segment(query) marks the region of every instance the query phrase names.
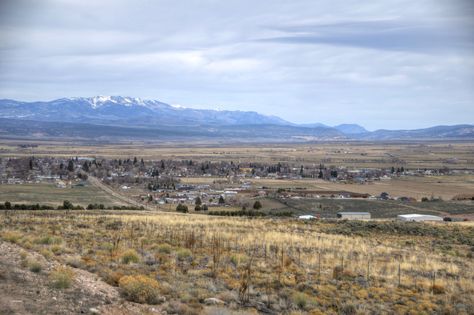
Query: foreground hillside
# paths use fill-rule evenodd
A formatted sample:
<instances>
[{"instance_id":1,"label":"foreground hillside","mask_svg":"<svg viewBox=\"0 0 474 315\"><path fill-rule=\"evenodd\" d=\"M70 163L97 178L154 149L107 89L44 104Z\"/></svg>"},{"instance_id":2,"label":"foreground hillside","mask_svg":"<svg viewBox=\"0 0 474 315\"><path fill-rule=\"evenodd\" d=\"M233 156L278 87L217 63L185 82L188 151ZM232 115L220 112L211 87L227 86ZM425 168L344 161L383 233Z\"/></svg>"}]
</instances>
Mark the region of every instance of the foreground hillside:
<instances>
[{"instance_id":1,"label":"foreground hillside","mask_svg":"<svg viewBox=\"0 0 474 315\"><path fill-rule=\"evenodd\" d=\"M119 301L129 300L120 313L215 314L281 313L342 314L392 313L403 314L469 314L474 306L473 266L474 226L463 224L429 224L386 222L348 222L344 221L302 222L294 220L228 218L143 212L46 211L1 212L0 225L1 246L11 252L21 248L23 253L12 262L16 274L23 274L24 279L38 277L38 282L29 284L41 291L45 286L54 293L42 301L55 298L67 301L69 294L100 296L100 292L89 293L83 287L82 277L94 274L98 278L97 291L105 290L112 297L90 299L84 304L88 312L103 312L116 304L113 291L120 295ZM15 299L15 294L22 294L10 278L8 294L4 292L0 300ZM30 306L30 312L41 313L41 303L37 312ZM0 266L6 271L13 267ZM51 268L56 264L65 268Z\"/></svg>"}]
</instances>

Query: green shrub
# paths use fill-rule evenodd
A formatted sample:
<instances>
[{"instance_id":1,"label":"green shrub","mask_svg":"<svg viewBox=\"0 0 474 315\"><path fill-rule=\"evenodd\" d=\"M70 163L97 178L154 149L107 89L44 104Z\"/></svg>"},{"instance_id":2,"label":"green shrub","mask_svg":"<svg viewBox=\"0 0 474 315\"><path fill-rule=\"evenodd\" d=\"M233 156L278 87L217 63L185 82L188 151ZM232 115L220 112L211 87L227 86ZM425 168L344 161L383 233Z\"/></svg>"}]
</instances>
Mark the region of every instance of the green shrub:
<instances>
[{"instance_id":1,"label":"green shrub","mask_svg":"<svg viewBox=\"0 0 474 315\"><path fill-rule=\"evenodd\" d=\"M157 249L159 253L168 254L172 253L171 252L171 246L168 244L160 244Z\"/></svg>"},{"instance_id":2,"label":"green shrub","mask_svg":"<svg viewBox=\"0 0 474 315\"><path fill-rule=\"evenodd\" d=\"M190 250L185 248L180 248L176 253L177 259L180 260L184 260L190 257L191 257L192 254Z\"/></svg>"},{"instance_id":3,"label":"green shrub","mask_svg":"<svg viewBox=\"0 0 474 315\"><path fill-rule=\"evenodd\" d=\"M62 239L58 237L53 237L48 235L35 239L34 243L35 242L37 244L47 245L56 244L60 244L62 243Z\"/></svg>"},{"instance_id":4,"label":"green shrub","mask_svg":"<svg viewBox=\"0 0 474 315\"><path fill-rule=\"evenodd\" d=\"M138 263L140 260L138 253L134 250L132 249L130 249L121 254L121 260L123 264L136 263Z\"/></svg>"},{"instance_id":5,"label":"green shrub","mask_svg":"<svg viewBox=\"0 0 474 315\"><path fill-rule=\"evenodd\" d=\"M42 268L42 266L39 262L33 261L29 261L28 264L29 270L35 273L37 273L41 272Z\"/></svg>"},{"instance_id":6,"label":"green shrub","mask_svg":"<svg viewBox=\"0 0 474 315\"><path fill-rule=\"evenodd\" d=\"M74 279L75 275L73 271L70 268L66 267L57 267L50 273L49 278L50 284L53 288L60 289L65 289L70 287Z\"/></svg>"},{"instance_id":7,"label":"green shrub","mask_svg":"<svg viewBox=\"0 0 474 315\"><path fill-rule=\"evenodd\" d=\"M187 213L189 211L187 206L183 204L178 204L177 208L176 209L177 212Z\"/></svg>"},{"instance_id":8,"label":"green shrub","mask_svg":"<svg viewBox=\"0 0 474 315\"><path fill-rule=\"evenodd\" d=\"M137 275L133 276L125 276L119 279L119 286L122 290L122 293L126 299L135 302L139 303L156 304L159 302L159 286L158 282L154 279L143 275Z\"/></svg>"},{"instance_id":9,"label":"green shrub","mask_svg":"<svg viewBox=\"0 0 474 315\"><path fill-rule=\"evenodd\" d=\"M293 296L293 300L294 304L298 306L300 309L304 309L307 306L309 297L304 293L300 292L296 292Z\"/></svg>"}]
</instances>

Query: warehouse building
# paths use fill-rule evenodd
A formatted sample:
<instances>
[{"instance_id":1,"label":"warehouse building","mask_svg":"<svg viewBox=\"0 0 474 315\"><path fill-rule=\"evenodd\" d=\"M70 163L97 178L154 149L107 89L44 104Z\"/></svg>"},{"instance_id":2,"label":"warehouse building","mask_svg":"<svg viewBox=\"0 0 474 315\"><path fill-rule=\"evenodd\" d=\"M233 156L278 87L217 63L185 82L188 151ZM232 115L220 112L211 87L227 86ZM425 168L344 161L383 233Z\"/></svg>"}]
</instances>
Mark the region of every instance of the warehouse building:
<instances>
[{"instance_id":1,"label":"warehouse building","mask_svg":"<svg viewBox=\"0 0 474 315\"><path fill-rule=\"evenodd\" d=\"M431 221L443 221L443 218L438 216L431 215L417 214L405 214L403 215L398 215L397 218L398 220L403 221L414 221L418 222Z\"/></svg>"},{"instance_id":2,"label":"warehouse building","mask_svg":"<svg viewBox=\"0 0 474 315\"><path fill-rule=\"evenodd\" d=\"M337 214L337 218L339 219L358 220L367 220L371 219L371 214L367 212L338 212Z\"/></svg>"}]
</instances>

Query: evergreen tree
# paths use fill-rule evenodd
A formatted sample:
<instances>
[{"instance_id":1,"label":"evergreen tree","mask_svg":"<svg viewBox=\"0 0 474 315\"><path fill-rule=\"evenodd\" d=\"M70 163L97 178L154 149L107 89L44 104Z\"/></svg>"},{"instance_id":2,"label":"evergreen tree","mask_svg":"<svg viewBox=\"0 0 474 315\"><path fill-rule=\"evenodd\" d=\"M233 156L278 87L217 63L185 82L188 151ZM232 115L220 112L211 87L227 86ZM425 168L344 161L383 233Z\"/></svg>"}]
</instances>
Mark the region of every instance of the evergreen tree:
<instances>
[{"instance_id":1,"label":"evergreen tree","mask_svg":"<svg viewBox=\"0 0 474 315\"><path fill-rule=\"evenodd\" d=\"M220 196L219 199L218 203L221 204L225 204L225 200L223 196Z\"/></svg>"},{"instance_id":2,"label":"evergreen tree","mask_svg":"<svg viewBox=\"0 0 474 315\"><path fill-rule=\"evenodd\" d=\"M74 164L73 160L69 160L67 169L68 169L69 172L73 172L74 170Z\"/></svg>"}]
</instances>

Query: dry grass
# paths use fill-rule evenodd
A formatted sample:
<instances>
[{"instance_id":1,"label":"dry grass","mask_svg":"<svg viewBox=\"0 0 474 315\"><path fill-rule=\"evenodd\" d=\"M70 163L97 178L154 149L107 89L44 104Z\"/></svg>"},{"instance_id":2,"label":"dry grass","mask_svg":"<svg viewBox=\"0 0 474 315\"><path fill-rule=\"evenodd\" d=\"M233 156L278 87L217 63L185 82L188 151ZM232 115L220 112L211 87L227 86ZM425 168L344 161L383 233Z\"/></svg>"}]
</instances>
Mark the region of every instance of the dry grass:
<instances>
[{"instance_id":1,"label":"dry grass","mask_svg":"<svg viewBox=\"0 0 474 315\"><path fill-rule=\"evenodd\" d=\"M470 247L461 243L452 245L450 250L434 245L441 240L431 236L401 235L394 233L375 232L367 236L347 236L322 232L338 227L330 223L308 223L290 220L231 218L157 213L140 215L120 214L103 215L98 212L72 212L67 215L57 212L18 212L2 218L10 224L2 226L1 236L7 240L16 232L14 239L20 246L54 228L56 234L60 235L66 248L82 256L83 267L99 273L110 283L125 287L123 276L146 276L159 281L159 286L151 286L170 300L177 300L188 305L200 305L207 297L220 296L230 300L235 299L240 305L260 303L276 312L302 311L307 312L340 313L357 305L356 309L378 313L384 310L396 313L412 311L429 313L445 311L446 300L456 300L458 305L470 309L474 304L474 263L468 256ZM123 254L132 250L141 259L133 264L116 264L123 261ZM45 250L53 244L33 244L35 250ZM123 222L118 229L108 229L110 222ZM472 226L457 225L458 231L472 230ZM21 231L30 226L36 228L27 234ZM81 223L89 227L79 229L75 226ZM142 285L132 285L133 292ZM457 233L451 225L449 232ZM61 254L52 258L62 260Z\"/></svg>"}]
</instances>

